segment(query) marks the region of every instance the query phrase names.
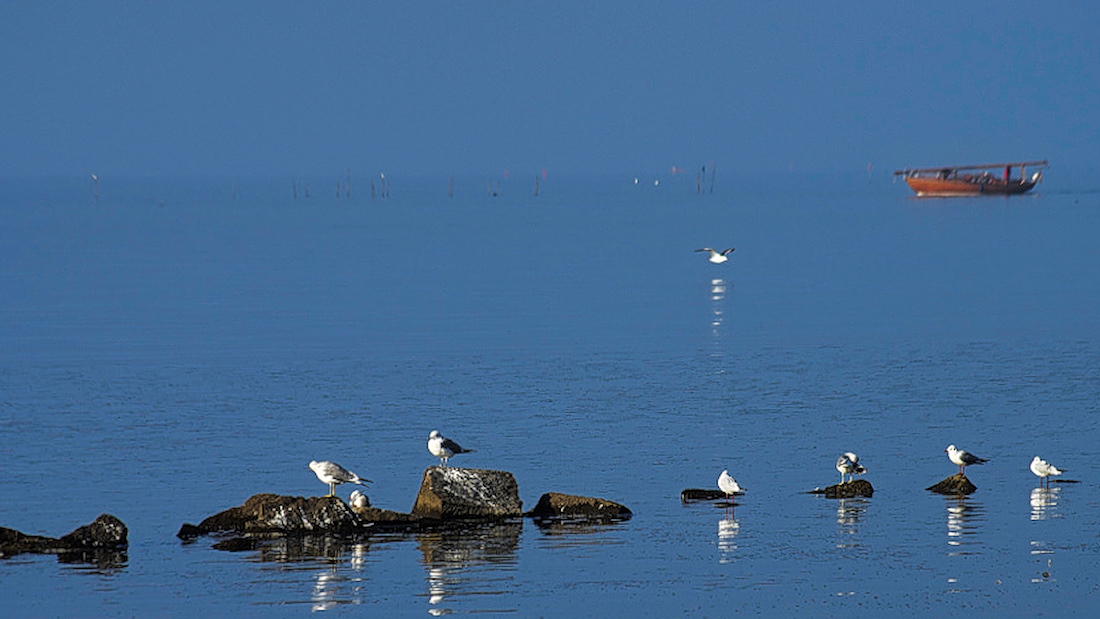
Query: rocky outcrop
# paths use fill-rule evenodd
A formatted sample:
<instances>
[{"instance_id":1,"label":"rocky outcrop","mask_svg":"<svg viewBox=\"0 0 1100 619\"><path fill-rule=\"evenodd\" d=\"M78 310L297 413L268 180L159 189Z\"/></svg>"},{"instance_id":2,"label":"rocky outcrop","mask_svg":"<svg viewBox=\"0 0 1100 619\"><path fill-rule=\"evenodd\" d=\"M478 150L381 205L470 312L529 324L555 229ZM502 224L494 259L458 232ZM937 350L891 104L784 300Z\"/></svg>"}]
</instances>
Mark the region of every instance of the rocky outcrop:
<instances>
[{"instance_id":1,"label":"rocky outcrop","mask_svg":"<svg viewBox=\"0 0 1100 619\"><path fill-rule=\"evenodd\" d=\"M116 552L128 549L128 531L126 525L118 518L109 514L102 514L91 523L81 527L59 538L54 538L25 534L15 530L0 527L0 558L23 553L56 554L65 559L65 555L104 552Z\"/></svg>"},{"instance_id":2,"label":"rocky outcrop","mask_svg":"<svg viewBox=\"0 0 1100 619\"><path fill-rule=\"evenodd\" d=\"M968 495L973 493L978 489L964 474L955 474L927 488L928 491L934 492L947 495Z\"/></svg>"},{"instance_id":3,"label":"rocky outcrop","mask_svg":"<svg viewBox=\"0 0 1100 619\"><path fill-rule=\"evenodd\" d=\"M522 502L519 498L517 483L511 473L500 471L433 466L426 470L412 511L413 515L432 520L496 519L522 516Z\"/></svg>"},{"instance_id":4,"label":"rocky outcrop","mask_svg":"<svg viewBox=\"0 0 1100 619\"><path fill-rule=\"evenodd\" d=\"M812 494L822 494L827 498L833 498L837 499L863 497L868 498L872 497L874 490L872 485L868 481L860 479L841 483L830 486L823 489L817 488L810 492Z\"/></svg>"},{"instance_id":5,"label":"rocky outcrop","mask_svg":"<svg viewBox=\"0 0 1100 619\"><path fill-rule=\"evenodd\" d=\"M629 519L633 513L623 505L603 499L550 492L542 495L536 506L524 516L535 518L594 519Z\"/></svg>"},{"instance_id":6,"label":"rocky outcrop","mask_svg":"<svg viewBox=\"0 0 1100 619\"><path fill-rule=\"evenodd\" d=\"M354 512L343 500L337 497L301 497L270 494L258 494L251 497L242 505L220 512L205 519L198 525L184 524L177 535L184 539L215 533L272 534L296 534L327 533L345 535L361 534L369 530L371 525Z\"/></svg>"}]
</instances>

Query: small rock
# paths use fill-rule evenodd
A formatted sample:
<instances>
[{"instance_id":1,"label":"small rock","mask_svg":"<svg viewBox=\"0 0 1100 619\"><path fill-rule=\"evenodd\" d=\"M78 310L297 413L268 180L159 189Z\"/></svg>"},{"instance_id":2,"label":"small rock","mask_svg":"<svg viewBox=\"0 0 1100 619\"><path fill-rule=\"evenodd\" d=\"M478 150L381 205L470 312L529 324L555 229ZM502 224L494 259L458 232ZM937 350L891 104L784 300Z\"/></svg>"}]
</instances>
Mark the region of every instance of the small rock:
<instances>
[{"instance_id":1,"label":"small rock","mask_svg":"<svg viewBox=\"0 0 1100 619\"><path fill-rule=\"evenodd\" d=\"M620 504L603 499L550 492L543 495L534 508L524 516L535 518L584 518L607 519L629 519L633 513L626 507Z\"/></svg>"},{"instance_id":2,"label":"small rock","mask_svg":"<svg viewBox=\"0 0 1100 619\"><path fill-rule=\"evenodd\" d=\"M962 474L955 474L927 488L928 491L934 492L947 495L967 495L971 494L977 490L976 486L970 482L966 476Z\"/></svg>"},{"instance_id":3,"label":"small rock","mask_svg":"<svg viewBox=\"0 0 1100 619\"><path fill-rule=\"evenodd\" d=\"M415 516L436 520L469 519L497 519L522 516L522 502L519 498L518 485L510 472L433 466L426 469L412 512Z\"/></svg>"},{"instance_id":4,"label":"small rock","mask_svg":"<svg viewBox=\"0 0 1100 619\"><path fill-rule=\"evenodd\" d=\"M817 488L809 493L814 494L822 494L827 498L847 498L864 497L868 498L872 497L874 490L872 485L866 480L861 479L841 483L830 486L823 489Z\"/></svg>"},{"instance_id":5,"label":"small rock","mask_svg":"<svg viewBox=\"0 0 1100 619\"><path fill-rule=\"evenodd\" d=\"M727 498L726 494L720 490L704 489L696 489L690 488L682 490L680 497L682 502L721 500Z\"/></svg>"}]
</instances>

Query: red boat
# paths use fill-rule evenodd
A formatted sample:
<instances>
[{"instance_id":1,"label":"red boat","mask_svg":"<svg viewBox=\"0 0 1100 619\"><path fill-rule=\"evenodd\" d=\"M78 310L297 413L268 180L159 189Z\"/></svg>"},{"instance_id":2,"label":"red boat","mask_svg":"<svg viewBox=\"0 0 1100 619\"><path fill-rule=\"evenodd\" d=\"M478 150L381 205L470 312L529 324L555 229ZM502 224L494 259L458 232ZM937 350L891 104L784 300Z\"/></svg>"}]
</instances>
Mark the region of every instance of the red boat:
<instances>
[{"instance_id":1,"label":"red boat","mask_svg":"<svg viewBox=\"0 0 1100 619\"><path fill-rule=\"evenodd\" d=\"M1042 179L1042 170L1034 172L1030 177L1026 177L1026 167L1045 167L1049 164L1046 160L1035 161L959 166L947 166L931 168L896 170L894 176L902 176L912 190L922 197L939 197L989 195L1008 195L1025 193L1035 187ZM1020 170L1019 176L1014 178L1011 171L1018 166Z\"/></svg>"}]
</instances>

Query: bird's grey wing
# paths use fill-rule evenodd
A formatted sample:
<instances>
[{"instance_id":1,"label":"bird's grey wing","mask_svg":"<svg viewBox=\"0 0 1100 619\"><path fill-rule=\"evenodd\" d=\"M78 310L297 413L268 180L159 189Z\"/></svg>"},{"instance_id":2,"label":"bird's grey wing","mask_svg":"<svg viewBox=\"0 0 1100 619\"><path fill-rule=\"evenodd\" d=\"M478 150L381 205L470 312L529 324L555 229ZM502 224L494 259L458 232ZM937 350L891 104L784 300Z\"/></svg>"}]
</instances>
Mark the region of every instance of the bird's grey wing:
<instances>
[{"instance_id":1,"label":"bird's grey wing","mask_svg":"<svg viewBox=\"0 0 1100 619\"><path fill-rule=\"evenodd\" d=\"M452 440L448 438L445 438L442 443L442 447L456 454L462 453L470 450L463 449L462 447Z\"/></svg>"},{"instance_id":2,"label":"bird's grey wing","mask_svg":"<svg viewBox=\"0 0 1100 619\"><path fill-rule=\"evenodd\" d=\"M356 476L348 470L337 464L329 462L323 469L326 474L341 482L346 482L355 478Z\"/></svg>"}]
</instances>

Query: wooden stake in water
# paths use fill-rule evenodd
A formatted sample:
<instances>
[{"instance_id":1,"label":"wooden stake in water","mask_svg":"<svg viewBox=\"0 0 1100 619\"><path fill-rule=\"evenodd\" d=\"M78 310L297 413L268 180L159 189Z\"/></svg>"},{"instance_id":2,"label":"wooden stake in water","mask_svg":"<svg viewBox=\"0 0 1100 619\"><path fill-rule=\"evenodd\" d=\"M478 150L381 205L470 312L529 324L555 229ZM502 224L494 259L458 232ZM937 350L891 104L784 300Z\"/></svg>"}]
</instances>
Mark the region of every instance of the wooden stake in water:
<instances>
[{"instance_id":1,"label":"wooden stake in water","mask_svg":"<svg viewBox=\"0 0 1100 619\"><path fill-rule=\"evenodd\" d=\"M93 173L92 175L93 185L93 191L94 201L98 203L99 199L99 180L98 175Z\"/></svg>"}]
</instances>

